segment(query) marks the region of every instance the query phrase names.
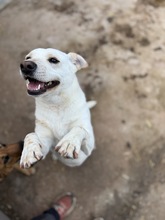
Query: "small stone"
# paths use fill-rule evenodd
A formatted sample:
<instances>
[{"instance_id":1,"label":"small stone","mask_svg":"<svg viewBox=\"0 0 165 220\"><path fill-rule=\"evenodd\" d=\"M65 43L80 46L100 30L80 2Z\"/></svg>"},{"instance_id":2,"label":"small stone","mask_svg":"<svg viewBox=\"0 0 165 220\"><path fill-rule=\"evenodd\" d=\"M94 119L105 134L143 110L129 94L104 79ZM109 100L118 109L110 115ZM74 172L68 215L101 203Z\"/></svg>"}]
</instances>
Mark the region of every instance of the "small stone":
<instances>
[{"instance_id":1,"label":"small stone","mask_svg":"<svg viewBox=\"0 0 165 220\"><path fill-rule=\"evenodd\" d=\"M12 206L9 204L6 205L8 209L12 209Z\"/></svg>"},{"instance_id":2,"label":"small stone","mask_svg":"<svg viewBox=\"0 0 165 220\"><path fill-rule=\"evenodd\" d=\"M152 128L152 124L150 120L146 120L145 123L148 128Z\"/></svg>"}]
</instances>

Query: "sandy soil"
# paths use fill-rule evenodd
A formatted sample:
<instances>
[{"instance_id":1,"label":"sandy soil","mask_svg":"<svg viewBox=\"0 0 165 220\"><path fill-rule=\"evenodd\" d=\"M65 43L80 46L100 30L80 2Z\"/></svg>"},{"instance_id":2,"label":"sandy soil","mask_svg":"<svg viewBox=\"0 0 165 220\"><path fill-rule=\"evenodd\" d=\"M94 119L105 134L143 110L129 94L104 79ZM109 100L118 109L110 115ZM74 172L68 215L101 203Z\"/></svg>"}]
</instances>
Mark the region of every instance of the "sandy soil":
<instances>
[{"instance_id":1,"label":"sandy soil","mask_svg":"<svg viewBox=\"0 0 165 220\"><path fill-rule=\"evenodd\" d=\"M0 185L0 210L8 214L12 220L27 220L50 206L56 196L66 191L73 191L78 199L77 207L68 220L91 220L95 217L102 216L107 220L165 220L165 136L164 132L165 122L165 24L165 4L163 0L121 0L111 1L87 0L81 1L45 0L13 0L2 6L4 1L0 1L0 56L1 65L0 72L1 79L0 90L1 105L0 110L0 141L10 143L23 139L26 134L34 129L34 99L27 96L24 83L19 75L19 64L27 52L38 47L53 47L67 52L72 51L79 53L86 58L89 64L89 68L78 73L79 80L88 98L97 100L98 104L92 111L92 117L96 138L96 149L91 156L80 168L69 168L56 161L52 161L51 155L36 165L37 173L29 178L14 170Z\"/></svg>"}]
</instances>

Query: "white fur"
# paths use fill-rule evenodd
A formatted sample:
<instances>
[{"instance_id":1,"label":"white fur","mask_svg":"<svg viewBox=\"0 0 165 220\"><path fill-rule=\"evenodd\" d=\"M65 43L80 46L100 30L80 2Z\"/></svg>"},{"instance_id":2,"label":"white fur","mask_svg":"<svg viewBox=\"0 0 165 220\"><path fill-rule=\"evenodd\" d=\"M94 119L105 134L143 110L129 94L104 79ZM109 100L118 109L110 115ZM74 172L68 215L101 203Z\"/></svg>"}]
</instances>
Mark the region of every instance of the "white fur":
<instances>
[{"instance_id":1,"label":"white fur","mask_svg":"<svg viewBox=\"0 0 165 220\"><path fill-rule=\"evenodd\" d=\"M37 69L35 72L35 79L45 82L56 80L60 80L60 84L56 87L49 90L43 94L35 97L36 103L35 118L36 116L35 132L27 135L24 141L24 147L20 163L22 167L27 168L40 159L45 158L48 152L52 149L60 161L69 166L79 166L84 162L91 153L94 148L94 136L91 121L89 107L93 107L96 103L92 102L88 104L84 94L80 87L75 72L80 69L87 67L87 63L80 55L73 53L67 54L54 49L35 49L26 56L31 57L30 60L37 64ZM52 64L48 62L48 58L52 56L57 58L60 62L57 64Z\"/></svg>"}]
</instances>

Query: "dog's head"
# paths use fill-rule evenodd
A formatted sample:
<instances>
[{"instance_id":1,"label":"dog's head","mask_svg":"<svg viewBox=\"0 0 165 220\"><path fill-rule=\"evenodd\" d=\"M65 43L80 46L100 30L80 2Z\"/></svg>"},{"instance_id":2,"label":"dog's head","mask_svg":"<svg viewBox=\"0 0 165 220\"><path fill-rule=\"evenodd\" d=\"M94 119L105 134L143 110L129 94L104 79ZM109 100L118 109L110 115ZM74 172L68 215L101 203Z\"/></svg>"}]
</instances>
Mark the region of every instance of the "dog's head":
<instances>
[{"instance_id":1,"label":"dog's head","mask_svg":"<svg viewBox=\"0 0 165 220\"><path fill-rule=\"evenodd\" d=\"M56 90L60 90L60 88L66 88L70 86L74 80L75 74L79 69L87 67L88 65L84 58L79 55L75 53L71 53L67 54L55 49L43 49L39 48L32 51L26 56L24 61L20 64L20 68L21 74L27 82L27 88L28 94L36 96L49 92Z\"/></svg>"},{"instance_id":2,"label":"dog's head","mask_svg":"<svg viewBox=\"0 0 165 220\"><path fill-rule=\"evenodd\" d=\"M0 181L12 171L14 165L20 158L23 148L23 142L18 142L20 143L6 145L4 144L0 144Z\"/></svg>"}]
</instances>

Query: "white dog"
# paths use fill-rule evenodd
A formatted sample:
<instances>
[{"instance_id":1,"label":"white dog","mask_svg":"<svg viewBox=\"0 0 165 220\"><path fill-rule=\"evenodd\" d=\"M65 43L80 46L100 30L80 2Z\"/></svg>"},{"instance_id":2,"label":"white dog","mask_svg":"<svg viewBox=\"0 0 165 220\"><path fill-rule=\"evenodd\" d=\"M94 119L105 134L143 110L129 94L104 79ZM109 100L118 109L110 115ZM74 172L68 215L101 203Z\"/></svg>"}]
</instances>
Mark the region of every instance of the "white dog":
<instances>
[{"instance_id":1,"label":"white dog","mask_svg":"<svg viewBox=\"0 0 165 220\"><path fill-rule=\"evenodd\" d=\"M93 129L91 123L89 107L84 94L80 87L75 73L79 70L88 66L87 62L79 55L75 53L71 53L67 54L55 49L35 49L26 56L24 61L20 64L21 74L27 82L27 90L28 94L34 96L36 101L36 108L35 115L36 119L35 128L35 132L27 135L24 141L24 147L20 163L22 168L28 168L33 164L46 156L49 151L53 148L57 158L65 164L69 166L80 166L90 154L94 148L94 138ZM95 103L90 103L91 107Z\"/></svg>"}]
</instances>

